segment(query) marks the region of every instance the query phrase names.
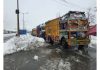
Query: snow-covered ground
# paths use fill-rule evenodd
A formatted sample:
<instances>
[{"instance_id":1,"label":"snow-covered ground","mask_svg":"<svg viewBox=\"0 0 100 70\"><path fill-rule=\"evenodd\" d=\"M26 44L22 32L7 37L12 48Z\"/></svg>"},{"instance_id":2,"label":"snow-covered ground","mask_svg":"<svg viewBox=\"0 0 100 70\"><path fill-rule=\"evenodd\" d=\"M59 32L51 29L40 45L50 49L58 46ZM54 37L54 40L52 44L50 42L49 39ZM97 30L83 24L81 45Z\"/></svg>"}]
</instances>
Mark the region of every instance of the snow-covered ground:
<instances>
[{"instance_id":1,"label":"snow-covered ground","mask_svg":"<svg viewBox=\"0 0 100 70\"><path fill-rule=\"evenodd\" d=\"M26 35L20 35L20 37L17 37L15 36L6 42L4 44L4 55L9 54L20 51L21 50L27 50L32 49L37 47L44 46L44 44L45 40L42 38L35 37L28 34Z\"/></svg>"},{"instance_id":2,"label":"snow-covered ground","mask_svg":"<svg viewBox=\"0 0 100 70\"><path fill-rule=\"evenodd\" d=\"M8 40L16 35L16 33L11 33L7 34L3 34L3 38L4 42L8 41Z\"/></svg>"},{"instance_id":3,"label":"snow-covered ground","mask_svg":"<svg viewBox=\"0 0 100 70\"><path fill-rule=\"evenodd\" d=\"M4 37L7 37L16 35L16 33L12 33L8 34L4 34Z\"/></svg>"},{"instance_id":4,"label":"snow-covered ground","mask_svg":"<svg viewBox=\"0 0 100 70\"><path fill-rule=\"evenodd\" d=\"M96 48L97 46L97 37L95 36L90 36L90 42L89 47Z\"/></svg>"},{"instance_id":5,"label":"snow-covered ground","mask_svg":"<svg viewBox=\"0 0 100 70\"><path fill-rule=\"evenodd\" d=\"M45 65L41 66L40 69L41 70L71 70L71 66L70 62L66 61L62 60L64 59L59 59L59 58L55 60L50 61L52 60L47 60Z\"/></svg>"}]
</instances>

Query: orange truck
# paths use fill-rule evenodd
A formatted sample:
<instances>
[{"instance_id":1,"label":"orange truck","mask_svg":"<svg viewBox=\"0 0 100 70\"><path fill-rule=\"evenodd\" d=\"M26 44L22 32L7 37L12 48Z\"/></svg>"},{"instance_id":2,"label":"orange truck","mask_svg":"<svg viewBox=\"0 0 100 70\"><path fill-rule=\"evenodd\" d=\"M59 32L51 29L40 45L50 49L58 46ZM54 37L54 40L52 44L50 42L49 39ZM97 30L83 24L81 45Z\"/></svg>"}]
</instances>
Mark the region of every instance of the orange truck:
<instances>
[{"instance_id":1,"label":"orange truck","mask_svg":"<svg viewBox=\"0 0 100 70\"><path fill-rule=\"evenodd\" d=\"M59 40L59 18L57 18L52 20L51 20L45 23L45 30L46 36L46 40L48 40L48 37L51 37L53 41L57 42L55 41Z\"/></svg>"},{"instance_id":2,"label":"orange truck","mask_svg":"<svg viewBox=\"0 0 100 70\"><path fill-rule=\"evenodd\" d=\"M46 41L50 41L51 39L54 43L56 43L54 42L59 43L64 46L65 45L67 45L68 48L72 47L70 46L75 46L79 48L82 47L87 46L87 48L90 41L89 36L86 34L88 30L89 24L88 20L85 15L85 12L73 11L69 11L68 13L58 18L53 19L46 22L45 23L45 31Z\"/></svg>"}]
</instances>

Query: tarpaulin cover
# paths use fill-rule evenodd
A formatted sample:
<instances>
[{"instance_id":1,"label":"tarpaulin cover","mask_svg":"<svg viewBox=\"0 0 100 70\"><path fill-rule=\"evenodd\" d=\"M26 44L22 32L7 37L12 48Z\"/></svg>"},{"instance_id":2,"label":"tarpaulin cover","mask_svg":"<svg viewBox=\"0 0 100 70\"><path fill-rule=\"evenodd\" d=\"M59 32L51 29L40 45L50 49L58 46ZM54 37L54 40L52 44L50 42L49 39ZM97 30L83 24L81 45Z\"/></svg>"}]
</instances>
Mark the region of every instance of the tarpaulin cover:
<instances>
[{"instance_id":1,"label":"tarpaulin cover","mask_svg":"<svg viewBox=\"0 0 100 70\"><path fill-rule=\"evenodd\" d=\"M96 25L89 27L89 31L88 29L87 35L92 35L96 36L97 31L96 30Z\"/></svg>"}]
</instances>

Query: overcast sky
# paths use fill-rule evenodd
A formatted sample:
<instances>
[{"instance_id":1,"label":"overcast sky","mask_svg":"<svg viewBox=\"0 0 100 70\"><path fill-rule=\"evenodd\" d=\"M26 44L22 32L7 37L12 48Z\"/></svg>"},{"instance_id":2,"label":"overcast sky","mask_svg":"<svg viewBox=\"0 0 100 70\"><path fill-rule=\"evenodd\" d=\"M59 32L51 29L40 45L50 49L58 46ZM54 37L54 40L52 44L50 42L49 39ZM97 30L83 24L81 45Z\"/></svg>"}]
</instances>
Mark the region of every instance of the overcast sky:
<instances>
[{"instance_id":1,"label":"overcast sky","mask_svg":"<svg viewBox=\"0 0 100 70\"><path fill-rule=\"evenodd\" d=\"M72 10L83 11L87 11L87 8L91 8L96 6L96 0L19 0L19 4L20 12L26 13L28 14L25 14L25 28L28 30L32 30L32 28L34 28L38 25L43 23L54 18L58 17L59 15L61 16L68 12L68 11ZM11 30L16 30L17 21L17 17L15 13L15 10L17 6L16 5L17 0L4 0L4 29ZM21 13L20 14L20 29L22 29L23 25L23 18Z\"/></svg>"}]
</instances>

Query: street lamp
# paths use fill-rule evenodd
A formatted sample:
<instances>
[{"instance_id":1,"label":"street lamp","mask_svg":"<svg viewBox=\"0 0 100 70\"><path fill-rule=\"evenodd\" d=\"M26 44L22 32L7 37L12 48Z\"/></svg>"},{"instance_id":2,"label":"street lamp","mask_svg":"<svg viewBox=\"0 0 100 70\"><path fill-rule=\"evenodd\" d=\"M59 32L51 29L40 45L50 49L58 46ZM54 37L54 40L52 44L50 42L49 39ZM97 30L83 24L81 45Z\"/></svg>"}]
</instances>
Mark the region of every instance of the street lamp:
<instances>
[{"instance_id":1,"label":"street lamp","mask_svg":"<svg viewBox=\"0 0 100 70\"><path fill-rule=\"evenodd\" d=\"M24 16L25 14L29 14L27 12L25 13L19 12L23 14L23 31L25 28Z\"/></svg>"}]
</instances>

